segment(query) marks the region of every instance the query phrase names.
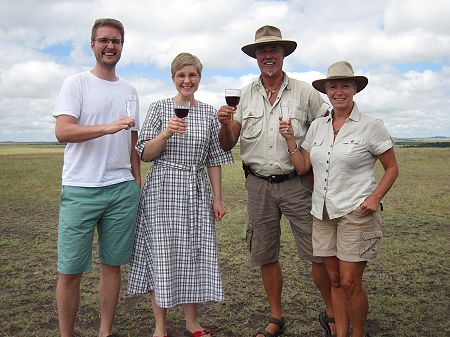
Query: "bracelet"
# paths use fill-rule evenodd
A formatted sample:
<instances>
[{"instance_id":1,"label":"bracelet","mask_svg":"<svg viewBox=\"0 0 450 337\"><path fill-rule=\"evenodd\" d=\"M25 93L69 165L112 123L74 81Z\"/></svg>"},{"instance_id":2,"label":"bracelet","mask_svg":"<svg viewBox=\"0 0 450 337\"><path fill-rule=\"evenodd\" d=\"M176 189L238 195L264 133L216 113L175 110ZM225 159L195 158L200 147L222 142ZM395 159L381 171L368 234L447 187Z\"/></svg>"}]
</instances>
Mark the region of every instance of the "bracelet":
<instances>
[{"instance_id":1,"label":"bracelet","mask_svg":"<svg viewBox=\"0 0 450 337\"><path fill-rule=\"evenodd\" d=\"M287 151L289 155L293 155L295 152L299 150L297 145L296 143L295 148L292 152L289 151L289 147L287 150Z\"/></svg>"}]
</instances>

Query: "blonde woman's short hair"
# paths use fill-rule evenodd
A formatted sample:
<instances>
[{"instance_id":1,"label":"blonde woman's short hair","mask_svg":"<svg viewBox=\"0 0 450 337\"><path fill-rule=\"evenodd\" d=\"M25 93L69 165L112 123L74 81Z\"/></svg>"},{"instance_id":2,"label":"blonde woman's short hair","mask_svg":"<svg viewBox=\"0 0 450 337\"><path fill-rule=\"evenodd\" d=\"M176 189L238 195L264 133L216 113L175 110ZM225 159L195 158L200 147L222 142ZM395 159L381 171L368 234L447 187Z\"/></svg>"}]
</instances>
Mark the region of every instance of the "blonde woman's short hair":
<instances>
[{"instance_id":1,"label":"blonde woman's short hair","mask_svg":"<svg viewBox=\"0 0 450 337\"><path fill-rule=\"evenodd\" d=\"M191 65L194 66L197 70L200 77L201 77L202 68L203 68L202 64L199 59L195 56L189 53L179 53L173 60L171 64L171 71L172 77L174 77L176 72L183 68L183 67Z\"/></svg>"}]
</instances>

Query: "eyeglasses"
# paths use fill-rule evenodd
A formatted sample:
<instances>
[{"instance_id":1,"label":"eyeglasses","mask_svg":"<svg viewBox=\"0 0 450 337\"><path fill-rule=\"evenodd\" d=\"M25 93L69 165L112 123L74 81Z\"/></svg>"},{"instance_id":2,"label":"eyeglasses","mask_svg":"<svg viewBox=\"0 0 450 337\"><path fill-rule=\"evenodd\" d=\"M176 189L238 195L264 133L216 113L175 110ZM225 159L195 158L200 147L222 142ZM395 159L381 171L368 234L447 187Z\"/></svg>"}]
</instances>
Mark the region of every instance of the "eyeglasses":
<instances>
[{"instance_id":1,"label":"eyeglasses","mask_svg":"<svg viewBox=\"0 0 450 337\"><path fill-rule=\"evenodd\" d=\"M193 82L198 81L200 77L200 75L196 73L189 73L187 74L183 73L179 73L175 75L176 80L180 82L184 82L186 78Z\"/></svg>"},{"instance_id":2,"label":"eyeglasses","mask_svg":"<svg viewBox=\"0 0 450 337\"><path fill-rule=\"evenodd\" d=\"M95 41L99 44L104 46L109 44L110 41L114 46L117 46L122 45L123 41L124 40L118 39L114 39L102 38L99 38L92 40Z\"/></svg>"}]
</instances>

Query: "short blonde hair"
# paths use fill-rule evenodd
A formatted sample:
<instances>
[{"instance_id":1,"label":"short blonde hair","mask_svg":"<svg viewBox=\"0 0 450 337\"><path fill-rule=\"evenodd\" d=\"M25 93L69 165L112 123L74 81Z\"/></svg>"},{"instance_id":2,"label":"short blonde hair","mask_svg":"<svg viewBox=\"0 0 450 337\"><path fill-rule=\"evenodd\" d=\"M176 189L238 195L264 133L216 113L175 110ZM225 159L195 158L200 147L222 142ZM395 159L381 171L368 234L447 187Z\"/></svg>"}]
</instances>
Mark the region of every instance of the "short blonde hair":
<instances>
[{"instance_id":1,"label":"short blonde hair","mask_svg":"<svg viewBox=\"0 0 450 337\"><path fill-rule=\"evenodd\" d=\"M199 59L195 56L189 53L179 53L173 60L171 64L171 71L172 77L174 77L176 72L183 68L183 67L191 65L195 67L196 67L197 70L200 77L201 77L202 68L203 68L202 64Z\"/></svg>"},{"instance_id":2,"label":"short blonde hair","mask_svg":"<svg viewBox=\"0 0 450 337\"><path fill-rule=\"evenodd\" d=\"M124 42L124 27L122 23L118 20L110 18L101 18L96 20L92 28L91 35L91 41L94 41L96 37L96 32L99 27L104 26L109 26L117 29L120 30L122 43Z\"/></svg>"}]
</instances>

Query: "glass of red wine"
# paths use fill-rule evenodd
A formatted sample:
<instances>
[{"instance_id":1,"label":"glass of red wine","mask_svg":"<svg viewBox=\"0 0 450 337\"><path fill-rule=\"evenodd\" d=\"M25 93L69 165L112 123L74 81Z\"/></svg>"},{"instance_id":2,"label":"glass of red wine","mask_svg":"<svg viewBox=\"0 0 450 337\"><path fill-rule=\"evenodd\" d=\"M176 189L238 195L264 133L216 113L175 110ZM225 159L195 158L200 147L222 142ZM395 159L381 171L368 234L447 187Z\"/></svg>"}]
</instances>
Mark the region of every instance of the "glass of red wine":
<instances>
[{"instance_id":1,"label":"glass of red wine","mask_svg":"<svg viewBox=\"0 0 450 337\"><path fill-rule=\"evenodd\" d=\"M190 107L190 101L178 101L174 100L174 112L177 117L185 119L188 115Z\"/></svg>"},{"instance_id":2,"label":"glass of red wine","mask_svg":"<svg viewBox=\"0 0 450 337\"><path fill-rule=\"evenodd\" d=\"M175 101L174 99L174 111L176 116L180 118L184 118L188 116L189 111L190 107L190 101Z\"/></svg>"},{"instance_id":3,"label":"glass of red wine","mask_svg":"<svg viewBox=\"0 0 450 337\"><path fill-rule=\"evenodd\" d=\"M240 89L225 89L225 99L228 106L231 106L235 108L239 103L240 99L241 93ZM230 116L231 121L235 120L234 119L234 117L232 113Z\"/></svg>"}]
</instances>

